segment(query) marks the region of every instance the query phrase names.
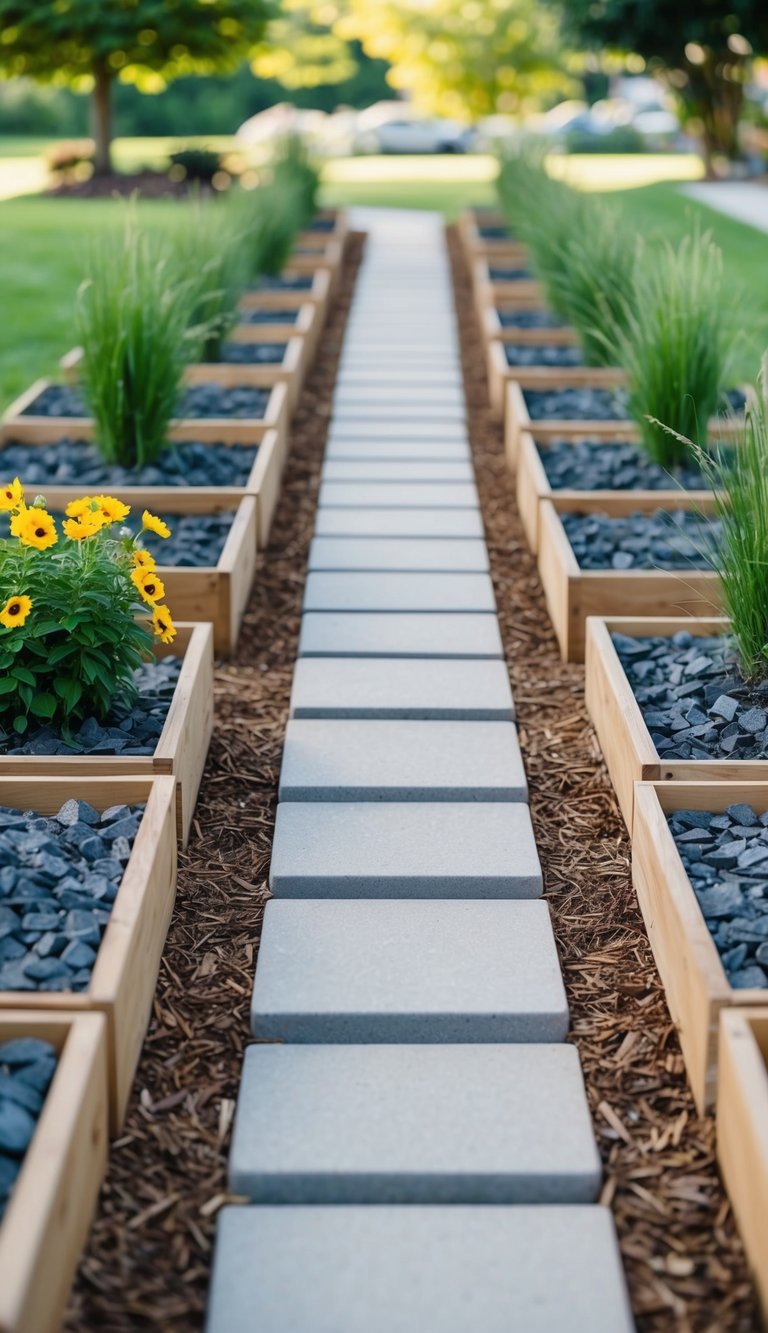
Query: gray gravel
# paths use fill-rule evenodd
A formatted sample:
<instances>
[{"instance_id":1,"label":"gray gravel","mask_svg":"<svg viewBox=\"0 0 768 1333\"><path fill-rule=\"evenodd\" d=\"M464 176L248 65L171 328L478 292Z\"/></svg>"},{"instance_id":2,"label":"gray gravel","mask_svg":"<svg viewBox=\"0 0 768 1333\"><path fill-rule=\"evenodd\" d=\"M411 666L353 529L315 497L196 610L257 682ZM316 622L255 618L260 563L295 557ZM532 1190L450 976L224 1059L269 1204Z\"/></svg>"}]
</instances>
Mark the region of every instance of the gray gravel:
<instances>
[{"instance_id":1,"label":"gray gravel","mask_svg":"<svg viewBox=\"0 0 768 1333\"><path fill-rule=\"evenodd\" d=\"M739 672L735 648L728 637L695 637L683 630L670 637L635 638L614 633L613 642L657 750L664 759L763 759L768 757L768 682L759 686L745 684Z\"/></svg>"},{"instance_id":2,"label":"gray gravel","mask_svg":"<svg viewBox=\"0 0 768 1333\"><path fill-rule=\"evenodd\" d=\"M731 985L736 988L768 987L768 814L759 814L748 804L733 804L723 813L714 814L700 811L678 811L668 817L668 824Z\"/></svg>"},{"instance_id":3,"label":"gray gravel","mask_svg":"<svg viewBox=\"0 0 768 1333\"><path fill-rule=\"evenodd\" d=\"M37 445L11 441L2 450L4 475L23 477L26 490L53 485L79 486L84 490L91 488L116 489L126 485L208 487L245 485L258 452L258 446L232 446L222 443L205 444L197 442L168 444L155 463L139 469L131 469L105 463L94 444L64 438L51 444Z\"/></svg>"},{"instance_id":4,"label":"gray gravel","mask_svg":"<svg viewBox=\"0 0 768 1333\"><path fill-rule=\"evenodd\" d=\"M567 388L554 390L523 390L523 395L531 420L592 420L596 421L627 420L626 392L619 389Z\"/></svg>"},{"instance_id":5,"label":"gray gravel","mask_svg":"<svg viewBox=\"0 0 768 1333\"><path fill-rule=\"evenodd\" d=\"M171 655L159 660L146 663L134 673L138 694L132 705L117 702L103 723L91 716L74 729L68 744L58 731L47 725L29 730L23 737L0 730L0 755L98 754L136 756L154 754L181 671L181 660Z\"/></svg>"},{"instance_id":6,"label":"gray gravel","mask_svg":"<svg viewBox=\"0 0 768 1333\"><path fill-rule=\"evenodd\" d=\"M518 267L499 265L489 265L489 276L492 282L506 282L532 279L534 275L529 268L522 266Z\"/></svg>"},{"instance_id":7,"label":"gray gravel","mask_svg":"<svg viewBox=\"0 0 768 1333\"><path fill-rule=\"evenodd\" d=\"M298 319L299 309L279 310L268 308L241 309L238 314L239 323L248 324L271 323L284 323L295 324Z\"/></svg>"},{"instance_id":8,"label":"gray gravel","mask_svg":"<svg viewBox=\"0 0 768 1333\"><path fill-rule=\"evenodd\" d=\"M265 275L260 278L257 284L248 290L255 291L302 291L311 289L314 275L306 274L289 278L281 275L274 277Z\"/></svg>"},{"instance_id":9,"label":"gray gravel","mask_svg":"<svg viewBox=\"0 0 768 1333\"><path fill-rule=\"evenodd\" d=\"M159 564L177 567L213 567L217 564L232 526L234 514L231 510L222 514L210 515L191 515L161 514L171 529L171 537L163 539L148 531L143 533L143 543L152 553Z\"/></svg>"},{"instance_id":10,"label":"gray gravel","mask_svg":"<svg viewBox=\"0 0 768 1333\"><path fill-rule=\"evenodd\" d=\"M588 514L563 513L561 519L579 565L583 570L659 570L711 569L715 563L721 525L718 520L707 519L689 511L660 509L651 514L638 513L617 517L598 513Z\"/></svg>"},{"instance_id":11,"label":"gray gravel","mask_svg":"<svg viewBox=\"0 0 768 1333\"><path fill-rule=\"evenodd\" d=\"M504 344L507 365L511 367L547 366L552 367L576 367L584 365L583 355L578 347L561 345L548 345L534 346L527 344Z\"/></svg>"},{"instance_id":12,"label":"gray gravel","mask_svg":"<svg viewBox=\"0 0 768 1333\"><path fill-rule=\"evenodd\" d=\"M263 417L269 397L269 389L245 385L229 386L208 383L192 385L185 390L179 405L178 413L180 417L205 419L211 417L258 418ZM22 414L49 417L83 417L89 415L82 392L71 385L47 385Z\"/></svg>"},{"instance_id":13,"label":"gray gravel","mask_svg":"<svg viewBox=\"0 0 768 1333\"><path fill-rule=\"evenodd\" d=\"M592 441L554 441L537 446L547 478L553 489L571 489L584 491L645 489L649 490L674 489L677 484L691 489L708 489L700 471L693 468L679 469L669 472L651 459L640 446L627 443Z\"/></svg>"},{"instance_id":14,"label":"gray gravel","mask_svg":"<svg viewBox=\"0 0 768 1333\"><path fill-rule=\"evenodd\" d=\"M549 310L538 309L524 310L504 308L497 308L496 312L502 328L538 329L558 329L566 327L565 321Z\"/></svg>"},{"instance_id":15,"label":"gray gravel","mask_svg":"<svg viewBox=\"0 0 768 1333\"><path fill-rule=\"evenodd\" d=\"M489 225L479 225L477 229L480 237L485 240L503 240L512 241L514 238L511 232L503 225Z\"/></svg>"},{"instance_id":16,"label":"gray gravel","mask_svg":"<svg viewBox=\"0 0 768 1333\"><path fill-rule=\"evenodd\" d=\"M0 991L86 991L100 946L144 810L144 805L115 805L101 814L86 802L70 798L53 818L0 806Z\"/></svg>"},{"instance_id":17,"label":"gray gravel","mask_svg":"<svg viewBox=\"0 0 768 1333\"><path fill-rule=\"evenodd\" d=\"M0 1221L3 1216L14 1185L19 1174L57 1064L57 1052L51 1044L39 1039L27 1037L10 1040L0 1044Z\"/></svg>"},{"instance_id":18,"label":"gray gravel","mask_svg":"<svg viewBox=\"0 0 768 1333\"><path fill-rule=\"evenodd\" d=\"M221 363L253 365L278 365L284 360L287 343L264 343L226 342L221 349Z\"/></svg>"}]
</instances>

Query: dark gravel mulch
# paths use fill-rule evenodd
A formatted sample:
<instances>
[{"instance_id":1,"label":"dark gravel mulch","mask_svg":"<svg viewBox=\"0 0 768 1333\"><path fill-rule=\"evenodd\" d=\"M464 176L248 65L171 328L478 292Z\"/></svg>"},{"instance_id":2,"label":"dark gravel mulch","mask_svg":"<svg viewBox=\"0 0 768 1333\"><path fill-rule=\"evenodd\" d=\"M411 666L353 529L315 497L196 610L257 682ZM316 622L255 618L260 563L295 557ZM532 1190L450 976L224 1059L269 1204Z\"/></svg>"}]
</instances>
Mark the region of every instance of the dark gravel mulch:
<instances>
[{"instance_id":1,"label":"dark gravel mulch","mask_svg":"<svg viewBox=\"0 0 768 1333\"><path fill-rule=\"evenodd\" d=\"M521 309L497 308L496 312L502 328L538 329L561 329L566 327L565 321L549 310L541 309L535 309L525 310Z\"/></svg>"},{"instance_id":2,"label":"dark gravel mulch","mask_svg":"<svg viewBox=\"0 0 768 1333\"><path fill-rule=\"evenodd\" d=\"M534 275L528 267L522 266L512 266L497 264L489 264L489 277L492 282L512 282L532 279Z\"/></svg>"},{"instance_id":3,"label":"dark gravel mulch","mask_svg":"<svg viewBox=\"0 0 768 1333\"><path fill-rule=\"evenodd\" d=\"M178 417L203 419L213 417L260 418L264 416L270 393L269 389L247 385L229 386L202 383L190 386L184 392L178 408ZM23 414L45 417L80 418L90 415L79 388L68 385L50 384L24 410Z\"/></svg>"},{"instance_id":4,"label":"dark gravel mulch","mask_svg":"<svg viewBox=\"0 0 768 1333\"><path fill-rule=\"evenodd\" d=\"M583 666L562 663L549 622L538 576L515 506L514 481L506 467L501 430L489 408L482 342L478 334L468 270L458 238L450 234L472 445L503 639L512 681L535 830L570 1004L571 1036L581 1058L605 1173L601 1199L614 1213L639 1333L757 1333L759 1322L745 1257L717 1169L713 1118L699 1118L687 1085L682 1057L631 882L629 841L585 708Z\"/></svg>"},{"instance_id":5,"label":"dark gravel mulch","mask_svg":"<svg viewBox=\"0 0 768 1333\"><path fill-rule=\"evenodd\" d=\"M531 421L548 420L608 421L615 420L627 420L626 394L621 390L590 388L567 388L546 390L522 390Z\"/></svg>"},{"instance_id":6,"label":"dark gravel mulch","mask_svg":"<svg viewBox=\"0 0 768 1333\"><path fill-rule=\"evenodd\" d=\"M584 570L674 570L709 569L713 567L721 526L718 520L710 520L690 511L676 510L657 510L652 514L637 513L624 516L613 516L597 513L584 514L563 513L560 517L578 563Z\"/></svg>"},{"instance_id":7,"label":"dark gravel mulch","mask_svg":"<svg viewBox=\"0 0 768 1333\"><path fill-rule=\"evenodd\" d=\"M238 313L239 323L246 324L272 323L277 324L285 323L294 324L298 321L299 309L283 310L257 307L248 309L241 309Z\"/></svg>"},{"instance_id":8,"label":"dark gravel mulch","mask_svg":"<svg viewBox=\"0 0 768 1333\"><path fill-rule=\"evenodd\" d=\"M19 1037L0 1044L0 1222L20 1170L57 1065L57 1055L53 1046L37 1038Z\"/></svg>"},{"instance_id":9,"label":"dark gravel mulch","mask_svg":"<svg viewBox=\"0 0 768 1333\"><path fill-rule=\"evenodd\" d=\"M338 358L362 240L351 236L341 283L313 369L305 385L291 431L291 449L269 548L263 555L235 657L217 666L215 678L215 728L188 849L181 854L177 901L165 949L149 1027L124 1128L111 1150L108 1174L70 1303L66 1333L125 1333L161 1329L166 1333L197 1333L203 1325L216 1213L225 1200L228 1140L240 1079L243 1050L249 1039L249 1008L273 833L278 780L298 638L305 573Z\"/></svg>"},{"instance_id":10,"label":"dark gravel mulch","mask_svg":"<svg viewBox=\"0 0 768 1333\"><path fill-rule=\"evenodd\" d=\"M302 274L289 277L283 275L271 276L263 275L250 291L310 291L314 280L312 274Z\"/></svg>"},{"instance_id":11,"label":"dark gravel mulch","mask_svg":"<svg viewBox=\"0 0 768 1333\"><path fill-rule=\"evenodd\" d=\"M670 637L652 636L637 638L614 633L613 643L657 750L664 759L762 759L768 757L768 682L750 684L742 679L734 644L727 636L699 637L682 630Z\"/></svg>"},{"instance_id":12,"label":"dark gravel mulch","mask_svg":"<svg viewBox=\"0 0 768 1333\"><path fill-rule=\"evenodd\" d=\"M514 238L511 232L504 226L500 225L482 224L477 227L479 236L485 240L501 240L512 241Z\"/></svg>"},{"instance_id":13,"label":"dark gravel mulch","mask_svg":"<svg viewBox=\"0 0 768 1333\"><path fill-rule=\"evenodd\" d=\"M259 343L237 342L232 341L224 344L221 350L221 362L232 364L261 365L278 365L283 361L286 349L286 343Z\"/></svg>"},{"instance_id":14,"label":"dark gravel mulch","mask_svg":"<svg viewBox=\"0 0 768 1333\"><path fill-rule=\"evenodd\" d=\"M4 446L0 455L4 478L19 476L28 492L39 486L64 485L88 488L117 489L126 486L210 487L245 486L258 453L258 445L229 445L224 443L170 442L155 462L138 469L129 469L104 461L96 446L90 442L62 439L46 445L34 445L12 440Z\"/></svg>"},{"instance_id":15,"label":"dark gravel mulch","mask_svg":"<svg viewBox=\"0 0 768 1333\"><path fill-rule=\"evenodd\" d=\"M503 345L508 367L546 366L555 368L584 366L584 360L579 347L558 345L537 345L504 343Z\"/></svg>"},{"instance_id":16,"label":"dark gravel mulch","mask_svg":"<svg viewBox=\"0 0 768 1333\"><path fill-rule=\"evenodd\" d=\"M211 193L204 183L187 179L174 182L165 172L146 169L132 173L115 172L105 175L95 175L84 181L64 181L53 186L44 192L47 196L59 198L103 198L110 199L117 195L128 199L137 192L144 199L166 198L182 198L201 189L204 194Z\"/></svg>"},{"instance_id":17,"label":"dark gravel mulch","mask_svg":"<svg viewBox=\"0 0 768 1333\"><path fill-rule=\"evenodd\" d=\"M678 485L687 489L709 489L701 472L695 468L676 469L673 473L654 462L641 446L629 443L594 441L564 441L536 444L548 480L553 489L573 489L587 492L597 490L674 490Z\"/></svg>"}]
</instances>

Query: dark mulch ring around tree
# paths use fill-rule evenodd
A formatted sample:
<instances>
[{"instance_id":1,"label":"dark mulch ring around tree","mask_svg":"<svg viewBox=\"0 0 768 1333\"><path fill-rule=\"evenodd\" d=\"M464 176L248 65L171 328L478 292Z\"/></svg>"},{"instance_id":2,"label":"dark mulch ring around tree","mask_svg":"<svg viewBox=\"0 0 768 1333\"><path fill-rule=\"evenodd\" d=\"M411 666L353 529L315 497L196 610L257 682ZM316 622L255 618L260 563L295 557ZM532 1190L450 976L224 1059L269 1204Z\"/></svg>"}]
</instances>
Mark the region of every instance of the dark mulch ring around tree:
<instances>
[{"instance_id":1,"label":"dark mulch ring around tree","mask_svg":"<svg viewBox=\"0 0 768 1333\"><path fill-rule=\"evenodd\" d=\"M215 728L189 846L181 855L177 901L160 970L151 1019L123 1132L111 1146L107 1178L70 1302L66 1333L131 1333L135 1330L162 1329L164 1333L193 1333L202 1328L217 1211L226 1200L226 1160L244 1048L249 1039L249 1006L267 881L279 773L297 643L308 548L313 527L322 458L340 348L363 238L350 237L342 283L291 430L291 451L269 548L261 563L235 657L217 665L215 680Z\"/></svg>"},{"instance_id":2,"label":"dark mulch ring around tree","mask_svg":"<svg viewBox=\"0 0 768 1333\"><path fill-rule=\"evenodd\" d=\"M536 571L515 507L513 479L507 471L500 428L489 411L482 345L473 311L468 271L457 236L450 234L472 442L503 638L511 675L530 790L532 813L571 1011L572 1038L580 1053L605 1173L601 1202L612 1206L640 1333L752 1333L760 1327L744 1254L716 1166L714 1121L698 1117L686 1080L682 1057L631 883L629 841L585 709L583 667L561 663Z\"/></svg>"},{"instance_id":3,"label":"dark mulch ring around tree","mask_svg":"<svg viewBox=\"0 0 768 1333\"><path fill-rule=\"evenodd\" d=\"M117 195L128 198L137 192L144 198L185 197L192 191L208 192L205 183L186 179L178 181L173 179L164 171L145 169L132 173L114 172L103 175L93 175L85 180L65 180L53 185L44 192L44 196L59 198L111 198Z\"/></svg>"}]
</instances>

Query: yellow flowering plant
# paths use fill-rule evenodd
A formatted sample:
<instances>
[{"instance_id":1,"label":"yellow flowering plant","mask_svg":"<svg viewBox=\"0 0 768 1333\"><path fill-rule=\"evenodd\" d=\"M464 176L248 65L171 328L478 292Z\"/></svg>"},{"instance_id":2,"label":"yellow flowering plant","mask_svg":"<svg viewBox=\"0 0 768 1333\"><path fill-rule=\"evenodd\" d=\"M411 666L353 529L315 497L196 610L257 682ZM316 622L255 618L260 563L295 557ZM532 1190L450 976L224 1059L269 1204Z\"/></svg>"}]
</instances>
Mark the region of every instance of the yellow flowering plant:
<instances>
[{"instance_id":1,"label":"yellow flowering plant","mask_svg":"<svg viewBox=\"0 0 768 1333\"><path fill-rule=\"evenodd\" d=\"M0 511L9 515L9 536L0 538L0 732L24 734L33 722L57 724L66 738L71 722L93 713L102 719L116 700L135 696L134 672L146 658L153 639L148 627L137 618L140 610L150 614L153 633L165 644L171 643L176 632L169 609L162 603L165 591L152 554L141 546L141 534L146 530L167 537L171 532L159 518L145 510L138 535L123 526L131 507L108 495L86 496L69 504L60 523L48 510L43 496L28 504L18 479L0 489Z\"/></svg>"}]
</instances>

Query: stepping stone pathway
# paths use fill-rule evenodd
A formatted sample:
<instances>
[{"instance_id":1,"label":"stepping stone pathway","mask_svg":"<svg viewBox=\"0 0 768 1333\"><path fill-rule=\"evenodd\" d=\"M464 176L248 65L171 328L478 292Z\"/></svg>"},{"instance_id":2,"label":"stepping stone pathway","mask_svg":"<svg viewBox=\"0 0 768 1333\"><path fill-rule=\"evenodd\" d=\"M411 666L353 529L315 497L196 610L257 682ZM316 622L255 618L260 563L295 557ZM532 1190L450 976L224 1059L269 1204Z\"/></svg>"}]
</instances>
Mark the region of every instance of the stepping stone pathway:
<instances>
[{"instance_id":1,"label":"stepping stone pathway","mask_svg":"<svg viewBox=\"0 0 768 1333\"><path fill-rule=\"evenodd\" d=\"M244 1201L220 1213L207 1333L478 1333L628 1333L633 1326L610 1211L598 1205L600 1169L577 1051L567 1043L568 1009L527 803L527 791L469 448L448 258L438 215L364 209L356 220L369 234L341 363L305 592L303 623L282 767L270 882L252 1000L253 1044L246 1054L230 1159L229 1189Z\"/></svg>"}]
</instances>

